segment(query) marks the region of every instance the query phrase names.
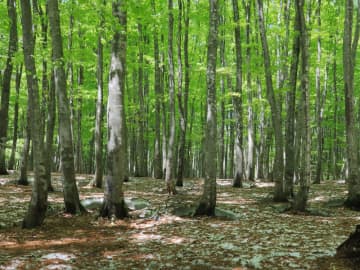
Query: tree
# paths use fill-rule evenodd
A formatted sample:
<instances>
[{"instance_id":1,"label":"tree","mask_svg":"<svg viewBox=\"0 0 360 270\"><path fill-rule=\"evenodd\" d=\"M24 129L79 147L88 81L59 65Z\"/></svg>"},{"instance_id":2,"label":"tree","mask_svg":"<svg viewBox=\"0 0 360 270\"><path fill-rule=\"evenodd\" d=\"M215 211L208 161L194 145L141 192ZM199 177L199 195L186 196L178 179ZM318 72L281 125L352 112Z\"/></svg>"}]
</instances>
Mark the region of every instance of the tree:
<instances>
[{"instance_id":1,"label":"tree","mask_svg":"<svg viewBox=\"0 0 360 270\"><path fill-rule=\"evenodd\" d=\"M28 210L22 224L23 228L32 228L41 225L44 221L48 203L47 202L48 189L45 171L44 140L40 108L38 80L37 79L34 53L35 43L33 30L32 26L33 24L30 4L30 0L21 0L21 5L23 36L23 51L28 90L29 115L31 120L29 124L31 129L31 137L33 144L34 160L34 181L31 199Z\"/></svg>"},{"instance_id":2,"label":"tree","mask_svg":"<svg viewBox=\"0 0 360 270\"><path fill-rule=\"evenodd\" d=\"M300 33L301 64L301 109L302 118L299 120L302 121L302 141L301 148L302 156L301 165L300 186L295 198L293 205L294 210L301 211L305 211L306 208L311 178L311 141L310 118L309 82L309 63L308 65L309 57L308 48L309 46L304 13L304 0L295 0L295 6Z\"/></svg>"},{"instance_id":3,"label":"tree","mask_svg":"<svg viewBox=\"0 0 360 270\"><path fill-rule=\"evenodd\" d=\"M103 63L103 46L102 41L104 32L101 30L104 26L104 12L105 0L100 9L101 14L100 23L100 30L98 34L97 61L97 92L96 107L95 134L94 132L95 140L95 173L93 182L93 186L100 188L102 187L103 177L103 153L103 134L102 130L103 116Z\"/></svg>"},{"instance_id":4,"label":"tree","mask_svg":"<svg viewBox=\"0 0 360 270\"><path fill-rule=\"evenodd\" d=\"M206 75L207 93L206 119L204 153L205 153L205 177L203 191L199 204L196 209L194 215L203 215L214 216L215 214L216 200L216 182L217 160L217 122L216 115L217 111L216 106L216 69L217 51L218 29L218 0L209 0L209 29L207 49L207 71Z\"/></svg>"},{"instance_id":5,"label":"tree","mask_svg":"<svg viewBox=\"0 0 360 270\"><path fill-rule=\"evenodd\" d=\"M110 67L107 112L108 120L107 124L108 128L107 159L107 174L105 182L104 197L104 201L100 211L102 217L109 217L123 218L128 216L128 213L124 198L122 187L124 178L124 168L127 166L125 157L126 147L124 139L126 130L125 127L125 105L124 107L125 95L126 55L127 37L126 33L127 23L126 0L114 0L112 3L112 11L117 24L115 27L113 37L111 49L111 60Z\"/></svg>"},{"instance_id":6,"label":"tree","mask_svg":"<svg viewBox=\"0 0 360 270\"><path fill-rule=\"evenodd\" d=\"M161 179L163 176L162 166L161 137L161 131L160 127L161 119L160 121L161 115L161 95L162 97L161 88L161 79L160 74L161 76L160 63L159 44L157 27L154 27L153 40L154 38L154 77L155 99L155 134L154 157L154 177L157 179ZM153 11L155 15L156 13L155 0L152 0Z\"/></svg>"},{"instance_id":7,"label":"tree","mask_svg":"<svg viewBox=\"0 0 360 270\"><path fill-rule=\"evenodd\" d=\"M6 64L2 81L0 112L0 170L0 174L7 174L5 158L5 152L7 140L7 134L9 118L9 109L10 89L11 79L13 68L13 59L14 55L18 48L17 18L16 5L16 0L8 0L7 3L8 15L10 23L9 42L8 49L8 53L7 57Z\"/></svg>"},{"instance_id":8,"label":"tree","mask_svg":"<svg viewBox=\"0 0 360 270\"><path fill-rule=\"evenodd\" d=\"M274 201L286 201L287 199L283 189L283 172L284 168L283 149L283 143L282 124L280 112L280 108L279 103L275 95L273 86L271 66L270 56L267 39L265 27L263 7L263 0L257 0L257 6L259 26L264 62L265 75L266 83L266 93L268 101L270 105L271 111L271 117L275 140L275 156L273 172L273 177L275 182L274 197Z\"/></svg>"},{"instance_id":9,"label":"tree","mask_svg":"<svg viewBox=\"0 0 360 270\"><path fill-rule=\"evenodd\" d=\"M242 187L243 176L244 174L243 167L244 169L243 152L243 133L242 98L242 67L241 44L239 12L238 4L238 0L232 0L233 8L233 15L235 26L234 32L235 40L236 69L236 79L235 92L233 95L233 101L235 116L235 143L234 147L235 157L235 161L234 167L235 169L233 179L233 187Z\"/></svg>"},{"instance_id":10,"label":"tree","mask_svg":"<svg viewBox=\"0 0 360 270\"><path fill-rule=\"evenodd\" d=\"M358 134L358 126L356 123L355 111L354 82L355 62L358 43L360 32L360 0L357 1L357 17L355 30L353 35L353 24L354 2L353 0L346 0L345 5L344 36L343 34L343 60L345 107L346 140L347 143L346 148L347 153L348 173L347 184L348 182L348 195L345 203L348 207L360 210L360 178L358 166L359 166L358 159L358 142L357 138Z\"/></svg>"},{"instance_id":11,"label":"tree","mask_svg":"<svg viewBox=\"0 0 360 270\"><path fill-rule=\"evenodd\" d=\"M84 207L80 204L80 201L75 176L74 160L73 145L71 129L70 114L69 101L67 95L66 77L65 75L63 53L62 39L60 25L60 20L58 4L58 0L48 0L48 13L52 43L52 50L55 81L55 89L57 94L57 98L59 126L60 150L61 165L62 165L64 195L65 211L72 214L80 213L85 211Z\"/></svg>"},{"instance_id":12,"label":"tree","mask_svg":"<svg viewBox=\"0 0 360 270\"><path fill-rule=\"evenodd\" d=\"M286 131L285 152L285 193L286 197L291 198L294 196L293 189L293 185L295 170L295 136L295 117L296 95L297 79L299 59L300 49L300 34L295 34L292 47L292 55L290 67L290 74L288 80L287 103L286 126ZM294 32L299 32L299 13L296 13L295 17L294 26Z\"/></svg>"},{"instance_id":13,"label":"tree","mask_svg":"<svg viewBox=\"0 0 360 270\"><path fill-rule=\"evenodd\" d=\"M15 166L15 155L17 143L18 136L18 132L19 104L20 88L22 73L23 65L21 64L17 67L16 74L15 85L16 83L15 90L16 88L15 103L14 110L13 127L14 125L13 132L13 140L12 144L11 153L8 165L8 169L12 170Z\"/></svg>"},{"instance_id":14,"label":"tree","mask_svg":"<svg viewBox=\"0 0 360 270\"><path fill-rule=\"evenodd\" d=\"M173 0L168 0L168 29L168 49L169 81L169 100L170 120L169 118L170 130L168 140L167 148L165 177L166 187L169 194L176 194L175 184L173 178L174 153L175 147L175 94L174 66L173 59L173 20L174 22L173 13Z\"/></svg>"}]
</instances>

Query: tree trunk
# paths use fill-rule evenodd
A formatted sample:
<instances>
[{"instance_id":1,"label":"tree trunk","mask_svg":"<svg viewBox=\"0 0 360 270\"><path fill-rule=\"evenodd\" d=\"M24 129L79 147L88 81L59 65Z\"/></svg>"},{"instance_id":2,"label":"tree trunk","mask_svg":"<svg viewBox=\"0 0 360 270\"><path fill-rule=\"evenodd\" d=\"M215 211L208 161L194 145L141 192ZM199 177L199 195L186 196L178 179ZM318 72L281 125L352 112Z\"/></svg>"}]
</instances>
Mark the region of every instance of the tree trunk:
<instances>
[{"instance_id":1,"label":"tree trunk","mask_svg":"<svg viewBox=\"0 0 360 270\"><path fill-rule=\"evenodd\" d=\"M13 68L13 59L14 55L18 48L17 18L16 5L16 0L8 0L7 3L8 14L10 25L8 51L7 59L2 81L0 116L1 121L0 122L0 175L8 174L6 168L5 155L6 149L9 112L10 87Z\"/></svg>"},{"instance_id":2,"label":"tree trunk","mask_svg":"<svg viewBox=\"0 0 360 270\"><path fill-rule=\"evenodd\" d=\"M235 89L233 97L233 101L235 118L235 143L234 147L235 155L235 163L234 165L235 169L234 173L232 187L242 187L242 183L244 174L243 147L243 124L242 101L242 62L241 49L240 26L239 13L238 4L238 0L232 0L233 8L233 16L235 27L234 31L235 41L236 67L236 82Z\"/></svg>"},{"instance_id":3,"label":"tree trunk","mask_svg":"<svg viewBox=\"0 0 360 270\"><path fill-rule=\"evenodd\" d=\"M156 179L160 179L163 177L162 164L161 140L161 88L160 90L161 84L161 79L160 62L158 34L157 28L155 26L153 31L154 39L154 53L155 65L154 69L155 69L154 75L155 101L155 134L154 157L154 176ZM155 0L152 0L153 11L155 15L156 13Z\"/></svg>"},{"instance_id":4,"label":"tree trunk","mask_svg":"<svg viewBox=\"0 0 360 270\"><path fill-rule=\"evenodd\" d=\"M225 160L225 120L226 116L225 111L225 99L226 101L225 93L225 89L226 75L222 74L220 78L220 91L221 93L220 104L221 124L220 129L218 159L219 172L218 174L221 179L225 178L226 171ZM221 67L224 68L226 67L225 52L225 37L226 33L225 28L226 12L225 14L226 8L226 0L224 0L222 4L222 13L219 19L219 24L221 25L222 29L220 33L219 52Z\"/></svg>"},{"instance_id":5,"label":"tree trunk","mask_svg":"<svg viewBox=\"0 0 360 270\"><path fill-rule=\"evenodd\" d=\"M356 54L359 37L360 27L360 0L357 1L357 13L356 26L353 37L353 18L354 0L346 0L345 9L344 34L343 41L343 63L344 81L345 103L346 132L348 172L348 177L347 181L348 185L348 194L346 204L348 207L360 210L360 182L358 156L358 142L357 138L358 134L358 130L356 122L354 105L355 101L354 92L354 77Z\"/></svg>"},{"instance_id":6,"label":"tree trunk","mask_svg":"<svg viewBox=\"0 0 360 270\"><path fill-rule=\"evenodd\" d=\"M45 218L48 203L47 202L48 189L45 171L45 164L43 132L39 98L39 90L34 56L34 49L35 45L34 34L32 28L33 25L30 5L30 1L26 0L21 0L23 39L23 49L25 66L28 89L28 96L29 116L31 128L31 136L33 144L34 160L34 181L31 199L28 210L22 224L23 228L33 228L42 224Z\"/></svg>"},{"instance_id":7,"label":"tree trunk","mask_svg":"<svg viewBox=\"0 0 360 270\"><path fill-rule=\"evenodd\" d=\"M107 168L107 174L105 183L104 198L104 202L100 211L100 215L104 217L109 217L123 218L128 216L127 208L124 199L123 188L122 190L124 175L124 167L126 166L124 156L126 151L124 139L126 130L125 127L125 105L124 107L125 96L126 62L126 48L127 36L126 32L127 24L126 1L120 0L114 0L112 3L112 12L118 24L115 28L112 42L109 84L108 103L107 107L108 121Z\"/></svg>"},{"instance_id":8,"label":"tree trunk","mask_svg":"<svg viewBox=\"0 0 360 270\"><path fill-rule=\"evenodd\" d=\"M147 175L146 161L145 152L146 154L145 145L145 127L146 115L144 99L144 67L143 69L144 63L144 36L142 28L143 27L141 23L138 23L138 33L139 37L138 42L138 46L139 50L138 55L139 55L138 62L138 101L139 105L138 114L138 131L137 142L136 147L137 145L136 168L135 175L138 176L143 177Z\"/></svg>"},{"instance_id":9,"label":"tree trunk","mask_svg":"<svg viewBox=\"0 0 360 270\"><path fill-rule=\"evenodd\" d=\"M63 54L62 39L60 25L60 21L58 5L58 0L48 0L48 12L52 42L53 61L54 65L55 86L57 95L58 112L59 122L60 152L61 164L64 181L64 194L65 212L73 214L85 212L85 208L80 204L79 195L76 183L75 175L73 146L71 130L70 112L69 103L67 95L65 70L64 69Z\"/></svg>"},{"instance_id":10,"label":"tree trunk","mask_svg":"<svg viewBox=\"0 0 360 270\"><path fill-rule=\"evenodd\" d=\"M284 164L283 153L283 145L282 124L280 112L280 107L275 95L273 87L271 65L270 57L266 34L264 19L263 9L263 5L262 0L257 0L258 15L261 40L263 52L265 73L266 80L267 98L269 102L271 109L271 116L272 122L275 138L275 156L273 172L273 177L275 181L274 201L286 201L287 199L283 187Z\"/></svg>"},{"instance_id":11,"label":"tree trunk","mask_svg":"<svg viewBox=\"0 0 360 270\"><path fill-rule=\"evenodd\" d=\"M104 34L102 29L104 25L104 16L105 0L101 10L100 29L98 35L97 60L97 91L95 123L94 144L95 142L95 170L94 179L92 185L98 188L102 188L103 178L103 133L102 129L103 115L103 91L104 87L103 76L103 48L102 39Z\"/></svg>"},{"instance_id":12,"label":"tree trunk","mask_svg":"<svg viewBox=\"0 0 360 270\"><path fill-rule=\"evenodd\" d=\"M178 56L178 95L180 119L180 135L178 153L178 160L177 177L176 186L183 186L183 181L186 159L186 136L187 132L188 112L188 103L189 81L189 67L188 50L189 20L190 4L190 0L187 0L187 4L185 16L185 23L184 44L185 78L185 88L183 93L182 90L182 82L183 72L181 47L182 25L182 12L183 14L182 0L178 0L179 13L178 18L178 36L177 40Z\"/></svg>"},{"instance_id":13,"label":"tree trunk","mask_svg":"<svg viewBox=\"0 0 360 270\"><path fill-rule=\"evenodd\" d=\"M255 146L254 123L253 100L253 93L251 79L251 42L250 38L251 34L251 1L244 1L245 12L246 18L246 66L247 70L246 75L246 84L248 96L248 124L247 129L248 133L247 138L248 136L247 160L247 164L246 173L248 180L253 181L255 180Z\"/></svg>"},{"instance_id":14,"label":"tree trunk","mask_svg":"<svg viewBox=\"0 0 360 270\"><path fill-rule=\"evenodd\" d=\"M16 75L16 87L15 85L16 93L14 111L14 118L13 122L14 124L13 133L13 139L12 144L11 153L8 165L8 169L13 170L15 167L15 155L17 143L18 133L18 123L19 103L19 94L21 81L23 64L20 64L20 67L17 68Z\"/></svg>"},{"instance_id":15,"label":"tree trunk","mask_svg":"<svg viewBox=\"0 0 360 270\"><path fill-rule=\"evenodd\" d=\"M168 139L167 151L166 160L166 172L165 179L167 190L169 194L176 194L175 184L173 180L173 172L174 158L173 158L175 147L175 96L174 75L173 52L173 0L168 0L168 10L169 14L168 23L168 53L169 75L169 100L170 120L169 118L170 124L170 131Z\"/></svg>"},{"instance_id":16,"label":"tree trunk","mask_svg":"<svg viewBox=\"0 0 360 270\"><path fill-rule=\"evenodd\" d=\"M316 172L314 182L314 184L320 184L323 174L322 160L323 158L323 130L322 126L323 110L323 105L320 76L321 77L320 71L321 59L321 37L322 36L318 35L317 40L317 63L315 75L316 97L316 113L317 135L317 151ZM321 5L321 0L318 0L318 5L316 9L317 25L320 32L321 26L321 19L320 15Z\"/></svg>"},{"instance_id":17,"label":"tree trunk","mask_svg":"<svg viewBox=\"0 0 360 270\"><path fill-rule=\"evenodd\" d=\"M209 8L209 29L207 53L207 95L206 118L205 141L205 146L204 150L205 154L205 177L202 197L195 211L194 215L202 215L215 216L216 199L216 189L217 153L217 139L216 98L216 70L217 50L218 28L218 0L209 0L210 7Z\"/></svg>"},{"instance_id":18,"label":"tree trunk","mask_svg":"<svg viewBox=\"0 0 360 270\"><path fill-rule=\"evenodd\" d=\"M20 172L19 179L17 180L17 184L20 185L27 185L29 184L27 176L28 164L29 158L29 154L31 139L31 130L30 113L29 102L27 106L26 120L24 130L24 143L21 157L19 170Z\"/></svg>"},{"instance_id":19,"label":"tree trunk","mask_svg":"<svg viewBox=\"0 0 360 270\"><path fill-rule=\"evenodd\" d=\"M295 117L296 95L297 78L298 70L300 47L300 33L294 36L292 51L292 55L290 69L290 74L288 82L287 103L286 128L285 161L285 193L286 197L290 198L294 197L293 186L295 170L295 137L294 138L295 130ZM296 14L294 26L294 32L299 32L299 23L298 14Z\"/></svg>"},{"instance_id":20,"label":"tree trunk","mask_svg":"<svg viewBox=\"0 0 360 270\"><path fill-rule=\"evenodd\" d=\"M310 115L309 85L309 66L308 62L309 56L308 50L309 46L308 36L306 28L304 12L304 0L296 0L295 5L300 33L301 64L301 85L302 109L303 119L301 119L303 123L302 134L302 139L303 138L301 146L302 148L301 177L299 182L300 186L295 198L293 205L293 209L297 211L305 211L306 208L311 178L311 138Z\"/></svg>"}]
</instances>

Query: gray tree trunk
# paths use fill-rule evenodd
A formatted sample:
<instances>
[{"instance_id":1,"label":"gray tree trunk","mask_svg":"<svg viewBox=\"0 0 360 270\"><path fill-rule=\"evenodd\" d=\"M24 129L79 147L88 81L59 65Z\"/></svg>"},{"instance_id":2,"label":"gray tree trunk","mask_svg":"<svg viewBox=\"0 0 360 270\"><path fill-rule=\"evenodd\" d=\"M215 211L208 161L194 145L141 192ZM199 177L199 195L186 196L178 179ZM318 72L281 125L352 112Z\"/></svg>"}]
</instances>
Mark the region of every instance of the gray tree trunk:
<instances>
[{"instance_id":1,"label":"gray tree trunk","mask_svg":"<svg viewBox=\"0 0 360 270\"><path fill-rule=\"evenodd\" d=\"M20 65L17 69L16 74L16 87L15 85L16 93L15 100L14 113L13 126L14 124L13 133L13 138L11 152L10 159L9 157L8 169L13 170L15 167L15 155L17 143L18 133L18 124L19 104L19 94L21 82L22 72L23 65L21 63Z\"/></svg>"},{"instance_id":2,"label":"gray tree trunk","mask_svg":"<svg viewBox=\"0 0 360 270\"><path fill-rule=\"evenodd\" d=\"M309 58L309 54L308 50L309 46L308 36L306 26L304 12L304 0L295 0L295 7L297 14L297 19L299 20L300 38L301 60L301 87L302 109L303 118L300 120L303 122L302 135L303 140L301 146L302 153L301 170L301 176L299 180L300 186L293 203L293 209L297 211L305 211L307 204L308 194L310 186L311 176L311 133L310 120L309 77L309 66L308 62Z\"/></svg>"},{"instance_id":3,"label":"gray tree trunk","mask_svg":"<svg viewBox=\"0 0 360 270\"><path fill-rule=\"evenodd\" d=\"M168 24L169 29L168 32L168 53L169 75L169 103L170 117L169 121L170 127L170 131L168 139L167 151L166 160L166 172L165 177L166 187L169 194L176 194L175 184L173 178L174 153L175 147L175 84L174 75L173 52L173 2L172 0L168 0L168 9L169 13Z\"/></svg>"},{"instance_id":4,"label":"gray tree trunk","mask_svg":"<svg viewBox=\"0 0 360 270\"><path fill-rule=\"evenodd\" d=\"M283 187L284 164L283 151L283 144L282 123L281 119L279 102L276 98L275 93L273 87L271 65L269 50L268 46L264 20L263 5L262 0L257 0L258 15L261 40L264 60L265 75L266 79L267 98L269 102L271 109L271 116L275 139L275 157L273 171L273 177L275 182L274 197L274 201L286 201L287 199L284 192Z\"/></svg>"},{"instance_id":5,"label":"gray tree trunk","mask_svg":"<svg viewBox=\"0 0 360 270\"><path fill-rule=\"evenodd\" d=\"M316 184L320 184L323 176L323 169L322 165L323 155L323 130L322 126L323 110L323 94L321 90L321 72L320 74L321 56L322 51L321 48L321 38L320 33L317 38L317 63L315 75L316 97L316 113L317 135L317 151L316 172L314 182ZM318 0L318 4L316 9L317 25L320 32L321 26L321 19L320 15L321 7L321 0Z\"/></svg>"},{"instance_id":6,"label":"gray tree trunk","mask_svg":"<svg viewBox=\"0 0 360 270\"><path fill-rule=\"evenodd\" d=\"M300 34L294 36L292 51L292 55L290 69L290 74L288 82L287 103L286 126L285 156L285 193L286 197L291 198L294 196L293 189L293 184L295 172L295 139L295 117L296 95L297 78L299 61L300 47ZM299 31L299 19L297 18L298 14L296 14L294 26L294 31L298 33Z\"/></svg>"},{"instance_id":7,"label":"gray tree trunk","mask_svg":"<svg viewBox=\"0 0 360 270\"><path fill-rule=\"evenodd\" d=\"M125 125L125 108L124 104L125 98L126 57L126 48L127 36L126 32L127 24L126 1L122 0L114 0L112 3L112 12L118 24L115 28L112 42L111 53L108 100L107 109L108 133L107 156L107 174L105 183L104 198L104 202L100 211L100 215L104 217L109 217L123 218L128 216L127 208L124 199L123 189L124 171L126 159L124 157L126 151L126 147L124 139L126 130Z\"/></svg>"},{"instance_id":8,"label":"gray tree trunk","mask_svg":"<svg viewBox=\"0 0 360 270\"><path fill-rule=\"evenodd\" d=\"M52 43L53 62L54 66L55 86L57 96L59 127L60 149L61 166L64 179L63 185L64 193L65 212L74 214L86 211L80 203L79 195L76 183L75 174L73 144L71 130L70 112L69 101L67 96L66 81L63 58L62 36L61 35L59 10L58 5L58 0L48 0L48 13Z\"/></svg>"},{"instance_id":9,"label":"gray tree trunk","mask_svg":"<svg viewBox=\"0 0 360 270\"><path fill-rule=\"evenodd\" d=\"M16 5L16 0L8 0L7 2L8 16L10 25L8 51L7 59L2 81L1 97L0 110L0 155L0 174L8 174L6 167L5 157L7 138L7 134L9 118L9 109L10 89L11 79L13 68L13 59L14 55L18 48L17 18Z\"/></svg>"},{"instance_id":10,"label":"gray tree trunk","mask_svg":"<svg viewBox=\"0 0 360 270\"><path fill-rule=\"evenodd\" d=\"M162 164L161 140L161 88L160 90L161 85L161 81L160 58L159 49L158 32L156 26L153 33L154 43L154 55L155 65L154 69L155 69L154 75L155 101L155 128L154 163L154 176L156 179L160 179L163 177ZM152 0L153 11L156 15L156 9L155 0Z\"/></svg>"},{"instance_id":11,"label":"gray tree trunk","mask_svg":"<svg viewBox=\"0 0 360 270\"><path fill-rule=\"evenodd\" d=\"M100 26L100 30L98 34L97 60L97 97L96 101L95 130L94 136L95 150L95 170L94 179L92 185L98 188L102 188L103 178L103 134L102 127L104 110L103 106L103 91L104 87L103 72L103 44L102 44L104 20L104 10L101 11ZM105 0L103 3L103 8L105 8Z\"/></svg>"},{"instance_id":12,"label":"gray tree trunk","mask_svg":"<svg viewBox=\"0 0 360 270\"><path fill-rule=\"evenodd\" d=\"M242 183L244 174L243 145L243 128L242 95L242 66L241 45L240 28L240 24L238 4L238 0L232 0L233 8L233 16L235 27L234 31L235 41L236 68L236 79L235 92L233 96L233 100L235 120L235 140L234 149L235 155L234 162L235 162L234 166L235 170L234 173L232 187L242 187Z\"/></svg>"},{"instance_id":13,"label":"gray tree trunk","mask_svg":"<svg viewBox=\"0 0 360 270\"><path fill-rule=\"evenodd\" d=\"M216 115L217 111L216 96L216 69L218 34L218 0L209 0L210 4L209 11L209 29L207 53L207 96L206 117L205 140L205 145L204 149L205 157L205 177L203 191L199 204L195 211L195 215L202 215L215 216L216 199L216 182L217 160L217 122Z\"/></svg>"},{"instance_id":14,"label":"gray tree trunk","mask_svg":"<svg viewBox=\"0 0 360 270\"><path fill-rule=\"evenodd\" d=\"M45 218L48 203L47 202L48 189L47 185L47 181L45 173L45 167L44 144L42 122L40 109L39 92L38 81L36 73L36 69L34 55L35 42L34 38L32 16L31 12L30 1L26 0L21 0L23 40L23 49L25 66L28 89L28 96L29 116L31 128L31 136L33 144L34 160L34 180L31 199L28 210L25 216L22 224L23 228L33 228L42 224Z\"/></svg>"},{"instance_id":15,"label":"gray tree trunk","mask_svg":"<svg viewBox=\"0 0 360 270\"><path fill-rule=\"evenodd\" d=\"M358 157L358 131L355 114L354 77L356 54L358 44L360 28L360 1L358 0L356 14L357 12L356 27L353 35L353 24L354 2L353 0L346 0L345 5L345 18L344 25L343 48L343 62L344 82L345 102L346 136L347 164L348 162L348 177L347 181L348 185L348 193L346 203L348 207L360 210L360 181Z\"/></svg>"},{"instance_id":16,"label":"gray tree trunk","mask_svg":"<svg viewBox=\"0 0 360 270\"><path fill-rule=\"evenodd\" d=\"M246 84L248 96L248 122L247 129L248 133L247 135L248 141L246 169L247 173L246 174L248 179L251 181L255 180L255 133L254 123L253 100L253 91L251 79L251 39L250 41L251 33L251 1L242 1L245 9L246 21L246 70L247 68L246 77Z\"/></svg>"}]
</instances>

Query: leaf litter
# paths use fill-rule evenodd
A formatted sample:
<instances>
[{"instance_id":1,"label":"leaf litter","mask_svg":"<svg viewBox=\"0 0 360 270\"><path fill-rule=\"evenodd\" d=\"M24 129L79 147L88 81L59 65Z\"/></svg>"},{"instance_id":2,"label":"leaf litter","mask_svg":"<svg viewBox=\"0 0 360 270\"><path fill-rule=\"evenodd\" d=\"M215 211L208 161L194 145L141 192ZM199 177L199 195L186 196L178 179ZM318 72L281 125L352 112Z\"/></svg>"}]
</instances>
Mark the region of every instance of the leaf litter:
<instances>
[{"instance_id":1,"label":"leaf litter","mask_svg":"<svg viewBox=\"0 0 360 270\"><path fill-rule=\"evenodd\" d=\"M30 199L31 187L17 186L14 181L17 175L1 177L0 186L0 269L191 269L352 269L360 269L346 261L334 258L336 247L346 239L360 220L358 213L344 208L340 202L344 200L346 189L345 183L335 181L312 186L310 194L309 208L319 210L296 215L286 211L288 204L276 204L271 201L272 183L262 182L250 183L248 188L238 189L231 188L231 180L218 179L218 190L217 217L192 218L191 214L194 206L201 193L203 181L199 179L184 179L185 186L177 189L179 194L169 197L166 193L164 181L147 178L132 178L130 182L124 183L125 196L130 209L131 218L123 220L111 220L98 218L98 209L101 205L103 191L89 186L92 176L82 175L77 177L82 202L90 213L80 216L65 215L63 211L61 177L58 173L53 175L53 184L55 192L49 194L49 210L43 226L32 230L21 230L20 225Z\"/></svg>"}]
</instances>

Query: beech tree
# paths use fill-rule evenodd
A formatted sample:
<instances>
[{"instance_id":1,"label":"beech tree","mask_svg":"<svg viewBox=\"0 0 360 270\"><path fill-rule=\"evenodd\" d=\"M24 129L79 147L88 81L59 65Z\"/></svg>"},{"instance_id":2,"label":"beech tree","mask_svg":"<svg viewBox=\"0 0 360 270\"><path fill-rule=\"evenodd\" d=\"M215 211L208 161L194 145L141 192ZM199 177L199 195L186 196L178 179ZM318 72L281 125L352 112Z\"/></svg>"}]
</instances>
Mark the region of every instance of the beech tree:
<instances>
[{"instance_id":1,"label":"beech tree","mask_svg":"<svg viewBox=\"0 0 360 270\"><path fill-rule=\"evenodd\" d=\"M358 166L358 152L359 150L357 137L358 135L358 126L356 123L355 100L354 91L354 78L356 54L360 33L360 0L357 1L356 14L356 24L354 34L353 31L353 24L354 2L353 0L346 0L345 5L344 36L343 34L343 61L345 106L346 140L346 145L348 169L348 175L347 179L348 185L348 193L346 202L346 206L360 210L360 178Z\"/></svg>"},{"instance_id":2,"label":"beech tree","mask_svg":"<svg viewBox=\"0 0 360 270\"><path fill-rule=\"evenodd\" d=\"M114 31L111 49L111 58L108 91L107 118L107 122L108 132L107 136L108 140L107 147L107 173L105 181L104 197L104 201L99 214L104 217L109 217L123 218L128 216L127 208L125 204L123 191L122 187L124 178L125 166L127 166L125 156L126 149L124 140L125 136L125 108L124 104L125 98L126 53L127 33L126 35L127 23L127 15L126 8L127 2L124 0L114 0L112 3L112 12L117 25L114 26Z\"/></svg>"},{"instance_id":3,"label":"beech tree","mask_svg":"<svg viewBox=\"0 0 360 270\"><path fill-rule=\"evenodd\" d=\"M217 120L216 115L217 111L216 106L216 66L217 54L218 32L218 0L209 0L209 28L207 54L207 69L206 76L207 94L206 115L205 138L204 150L205 156L205 175L203 191L199 204L196 209L194 215L203 215L214 216L215 214L216 200L216 182L217 160L217 148L216 144L217 140Z\"/></svg>"},{"instance_id":4,"label":"beech tree","mask_svg":"<svg viewBox=\"0 0 360 270\"><path fill-rule=\"evenodd\" d=\"M60 148L61 166L64 179L63 180L65 211L66 212L74 214L84 212L85 208L80 203L80 201L75 177L74 158L73 145L71 129L70 114L69 101L67 95L66 77L64 67L63 52L62 39L60 25L60 20L58 4L58 0L48 0L48 12L51 36L52 40L52 48L55 84L57 96L59 127Z\"/></svg>"},{"instance_id":5,"label":"beech tree","mask_svg":"<svg viewBox=\"0 0 360 270\"><path fill-rule=\"evenodd\" d=\"M7 0L8 17L10 22L8 53L6 62L6 66L4 72L2 80L1 89L0 120L0 174L7 174L5 158L5 152L7 140L7 134L9 118L9 108L10 90L11 78L13 70L13 59L14 55L17 50L18 46L17 19L16 4L15 0Z\"/></svg>"},{"instance_id":6,"label":"beech tree","mask_svg":"<svg viewBox=\"0 0 360 270\"><path fill-rule=\"evenodd\" d=\"M27 80L29 110L28 110L30 122L29 123L31 131L31 137L33 144L33 148L34 176L34 180L31 199L28 210L22 224L23 228L32 228L41 225L44 221L48 203L47 202L48 189L45 169L44 140L40 107L38 82L34 54L35 42L34 38L32 14L29 0L21 0L21 6L23 37L23 50L26 76Z\"/></svg>"}]
</instances>

